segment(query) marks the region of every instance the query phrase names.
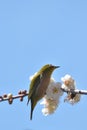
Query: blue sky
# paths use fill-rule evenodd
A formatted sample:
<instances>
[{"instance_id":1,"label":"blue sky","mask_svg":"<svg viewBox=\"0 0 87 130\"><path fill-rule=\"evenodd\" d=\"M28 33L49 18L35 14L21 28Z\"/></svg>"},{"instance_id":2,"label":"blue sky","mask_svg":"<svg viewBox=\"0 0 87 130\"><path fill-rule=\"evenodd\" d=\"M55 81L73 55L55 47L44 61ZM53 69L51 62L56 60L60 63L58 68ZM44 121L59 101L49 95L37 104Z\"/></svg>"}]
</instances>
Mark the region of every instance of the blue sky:
<instances>
[{"instance_id":1,"label":"blue sky","mask_svg":"<svg viewBox=\"0 0 87 130\"><path fill-rule=\"evenodd\" d=\"M74 1L66 0L60 0L62 1L56 0L17 0L4 0L0 2L0 95L6 93L10 93L17 94L20 89L24 89L28 90L30 82L28 77L33 74L37 71L44 65L48 63L61 66L61 68L57 70L53 73L53 77L58 81L60 81L61 77L68 73L73 76L76 81L78 89L87 89L87 60L86 62L87 56L87 0L72 0ZM27 104L27 96L22 103L18 100L15 100L12 105L9 105L8 102L4 102L0 103L0 118L1 116L0 124L0 128L3 130L9 129L10 130L20 129L21 130L42 130L65 129L69 130L77 129L81 130L83 129L87 129L86 120L87 100L87 96L82 96L81 101L77 104L73 106L69 104L63 102L64 96L62 99L59 107L54 114L47 116L48 117L43 116L41 112L42 106L38 103L34 111L33 118L32 122L29 120L30 106L27 107L26 102Z\"/></svg>"}]
</instances>

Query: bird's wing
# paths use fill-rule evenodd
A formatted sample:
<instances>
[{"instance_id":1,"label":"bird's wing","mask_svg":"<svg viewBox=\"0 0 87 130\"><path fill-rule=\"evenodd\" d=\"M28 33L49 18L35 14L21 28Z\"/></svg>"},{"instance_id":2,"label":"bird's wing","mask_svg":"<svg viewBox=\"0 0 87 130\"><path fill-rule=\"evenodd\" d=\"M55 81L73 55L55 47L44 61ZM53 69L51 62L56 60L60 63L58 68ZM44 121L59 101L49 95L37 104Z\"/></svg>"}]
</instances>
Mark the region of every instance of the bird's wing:
<instances>
[{"instance_id":1,"label":"bird's wing","mask_svg":"<svg viewBox=\"0 0 87 130\"><path fill-rule=\"evenodd\" d=\"M34 78L32 80L30 85L29 96L29 100L34 93L35 95L35 92L37 88L41 81L42 76L43 75L39 74Z\"/></svg>"}]
</instances>

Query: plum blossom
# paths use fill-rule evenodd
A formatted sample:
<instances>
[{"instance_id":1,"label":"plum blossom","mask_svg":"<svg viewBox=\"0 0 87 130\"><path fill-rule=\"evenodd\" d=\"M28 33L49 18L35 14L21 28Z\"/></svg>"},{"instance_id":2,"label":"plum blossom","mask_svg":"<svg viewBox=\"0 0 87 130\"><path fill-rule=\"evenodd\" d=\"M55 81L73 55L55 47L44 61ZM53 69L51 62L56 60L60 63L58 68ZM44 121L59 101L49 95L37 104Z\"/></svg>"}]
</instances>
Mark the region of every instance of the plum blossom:
<instances>
[{"instance_id":1,"label":"plum blossom","mask_svg":"<svg viewBox=\"0 0 87 130\"><path fill-rule=\"evenodd\" d=\"M72 90L76 89L76 85L75 80L71 77L73 76L66 74L68 75L66 75L63 77L61 79L63 83L62 86L62 88L66 90L69 89L74 89ZM74 94L70 92L69 93L68 91L67 96L64 101L66 101L72 104L74 104L80 101L81 95L79 94Z\"/></svg>"},{"instance_id":2,"label":"plum blossom","mask_svg":"<svg viewBox=\"0 0 87 130\"><path fill-rule=\"evenodd\" d=\"M50 81L49 85L47 89L46 94L44 97L42 102L40 103L44 105L44 108L42 109L42 113L46 116L50 114L54 113L57 108L59 104L60 98L63 94L63 91L61 89L61 83L59 82L54 82L56 81L52 78Z\"/></svg>"}]
</instances>

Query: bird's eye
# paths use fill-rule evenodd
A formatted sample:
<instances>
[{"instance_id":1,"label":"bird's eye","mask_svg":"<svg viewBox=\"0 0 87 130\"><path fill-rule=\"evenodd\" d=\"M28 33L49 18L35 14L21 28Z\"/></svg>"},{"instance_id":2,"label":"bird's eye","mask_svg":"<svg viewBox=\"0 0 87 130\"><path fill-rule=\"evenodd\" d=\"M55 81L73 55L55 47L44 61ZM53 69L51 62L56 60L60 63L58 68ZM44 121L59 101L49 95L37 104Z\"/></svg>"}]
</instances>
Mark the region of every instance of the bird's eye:
<instances>
[{"instance_id":1,"label":"bird's eye","mask_svg":"<svg viewBox=\"0 0 87 130\"><path fill-rule=\"evenodd\" d=\"M51 67L54 65L50 64L48 65Z\"/></svg>"}]
</instances>

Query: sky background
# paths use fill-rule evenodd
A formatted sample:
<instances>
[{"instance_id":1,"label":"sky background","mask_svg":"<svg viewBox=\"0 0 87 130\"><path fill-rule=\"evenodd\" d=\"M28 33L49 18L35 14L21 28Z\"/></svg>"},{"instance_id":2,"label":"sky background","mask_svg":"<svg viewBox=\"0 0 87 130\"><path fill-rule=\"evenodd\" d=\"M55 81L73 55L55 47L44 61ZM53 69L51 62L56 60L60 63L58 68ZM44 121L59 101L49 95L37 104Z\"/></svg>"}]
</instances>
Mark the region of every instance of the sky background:
<instances>
[{"instance_id":1,"label":"sky background","mask_svg":"<svg viewBox=\"0 0 87 130\"><path fill-rule=\"evenodd\" d=\"M72 0L74 1L66 0L4 0L0 2L0 95L3 95L5 93L13 93L13 96L17 94L19 90L28 90L30 82L29 77L37 71L44 65L49 63L55 65L61 66L61 68L56 70L53 75L56 81L61 81L61 77L67 74L71 74L76 81L77 89L87 89L87 0ZM66 129L69 130L78 130L87 129L87 119L86 115L87 109L87 97L82 95L81 101L77 104L73 106L67 103L64 103L64 95L61 100L60 105L54 114L44 117L41 111L43 107L39 102L36 107L33 114L33 119L31 122L29 119L30 109L30 105L28 106L26 105L27 101L27 96L22 103L18 100L14 100L13 104L9 106L8 102L4 102L0 103L0 129L5 130L54 130L58 129L62 130Z\"/></svg>"}]
</instances>

